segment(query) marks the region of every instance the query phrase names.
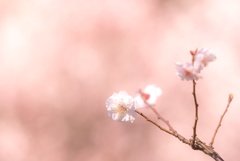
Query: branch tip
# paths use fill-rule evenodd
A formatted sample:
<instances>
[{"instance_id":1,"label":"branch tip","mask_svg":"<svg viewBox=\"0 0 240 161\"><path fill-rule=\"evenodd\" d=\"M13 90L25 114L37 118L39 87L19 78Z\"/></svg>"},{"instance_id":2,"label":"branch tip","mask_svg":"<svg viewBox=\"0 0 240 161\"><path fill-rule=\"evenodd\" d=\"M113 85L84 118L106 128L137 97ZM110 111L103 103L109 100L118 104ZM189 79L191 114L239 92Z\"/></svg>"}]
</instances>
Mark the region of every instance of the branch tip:
<instances>
[{"instance_id":1,"label":"branch tip","mask_svg":"<svg viewBox=\"0 0 240 161\"><path fill-rule=\"evenodd\" d=\"M229 95L228 103L232 103L230 102L232 101L234 96L233 95L231 92Z\"/></svg>"}]
</instances>

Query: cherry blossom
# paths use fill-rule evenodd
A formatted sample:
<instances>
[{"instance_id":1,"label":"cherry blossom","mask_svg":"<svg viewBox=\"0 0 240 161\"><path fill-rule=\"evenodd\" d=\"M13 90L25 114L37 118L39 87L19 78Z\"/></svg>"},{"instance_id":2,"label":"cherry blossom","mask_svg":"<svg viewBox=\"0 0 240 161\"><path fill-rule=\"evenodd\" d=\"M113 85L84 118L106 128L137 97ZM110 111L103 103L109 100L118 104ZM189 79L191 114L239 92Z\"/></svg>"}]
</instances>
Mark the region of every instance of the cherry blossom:
<instances>
[{"instance_id":1,"label":"cherry blossom","mask_svg":"<svg viewBox=\"0 0 240 161\"><path fill-rule=\"evenodd\" d=\"M204 68L202 67L206 67L208 64L208 63L213 61L216 60L216 56L214 55L210 49L200 48L202 49L197 50L197 52L194 58L194 64L195 68L199 68L197 69L199 72Z\"/></svg>"},{"instance_id":2,"label":"cherry blossom","mask_svg":"<svg viewBox=\"0 0 240 161\"><path fill-rule=\"evenodd\" d=\"M176 63L177 72L177 76L178 74L182 80L197 80L203 77L200 76L200 74L201 70L208 65L208 63L213 61L217 58L216 57L212 52L210 49L202 48L201 49L197 49L194 51L190 51L190 52L192 56L192 63L184 63L186 64L180 63Z\"/></svg>"},{"instance_id":3,"label":"cherry blossom","mask_svg":"<svg viewBox=\"0 0 240 161\"><path fill-rule=\"evenodd\" d=\"M110 117L114 120L125 122L126 122L130 121L132 124L135 119L135 113L136 103L133 97L129 95L124 91L120 91L119 93L115 93L106 100L106 106L108 113L109 117Z\"/></svg>"},{"instance_id":4,"label":"cherry blossom","mask_svg":"<svg viewBox=\"0 0 240 161\"><path fill-rule=\"evenodd\" d=\"M160 88L153 84L149 84L151 85L146 86L144 90L140 90L135 98L138 105L137 108L141 108L145 107L146 103L150 105L154 105L156 102L158 98L162 93L162 90Z\"/></svg>"},{"instance_id":5,"label":"cherry blossom","mask_svg":"<svg viewBox=\"0 0 240 161\"><path fill-rule=\"evenodd\" d=\"M193 63L188 63L182 64L184 63L177 62L176 65L177 71L177 75L179 75L182 80L197 80L201 78L200 74L199 73L198 68L196 68L196 67L191 64Z\"/></svg>"}]
</instances>

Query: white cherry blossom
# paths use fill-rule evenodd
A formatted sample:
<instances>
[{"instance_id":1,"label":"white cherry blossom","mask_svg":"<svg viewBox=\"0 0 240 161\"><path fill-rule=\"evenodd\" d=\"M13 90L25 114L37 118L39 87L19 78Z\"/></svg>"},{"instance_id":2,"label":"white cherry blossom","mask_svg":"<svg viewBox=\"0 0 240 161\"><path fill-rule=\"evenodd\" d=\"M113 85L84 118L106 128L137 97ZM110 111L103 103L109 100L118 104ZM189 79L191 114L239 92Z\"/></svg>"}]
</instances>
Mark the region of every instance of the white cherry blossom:
<instances>
[{"instance_id":1,"label":"white cherry blossom","mask_svg":"<svg viewBox=\"0 0 240 161\"><path fill-rule=\"evenodd\" d=\"M135 117L136 111L135 113L136 103L134 99L134 98L124 91L120 91L119 93L115 93L110 97L106 100L106 106L108 113L109 117L110 117L114 120L125 122L126 122L130 121L132 124L135 119Z\"/></svg>"},{"instance_id":2,"label":"white cherry blossom","mask_svg":"<svg viewBox=\"0 0 240 161\"><path fill-rule=\"evenodd\" d=\"M202 49L197 50L197 54L196 52L194 59L194 63L195 69L196 67L199 72L204 68L202 67L206 67L208 64L208 63L213 61L216 60L216 56L214 55L210 49L200 48Z\"/></svg>"}]
</instances>

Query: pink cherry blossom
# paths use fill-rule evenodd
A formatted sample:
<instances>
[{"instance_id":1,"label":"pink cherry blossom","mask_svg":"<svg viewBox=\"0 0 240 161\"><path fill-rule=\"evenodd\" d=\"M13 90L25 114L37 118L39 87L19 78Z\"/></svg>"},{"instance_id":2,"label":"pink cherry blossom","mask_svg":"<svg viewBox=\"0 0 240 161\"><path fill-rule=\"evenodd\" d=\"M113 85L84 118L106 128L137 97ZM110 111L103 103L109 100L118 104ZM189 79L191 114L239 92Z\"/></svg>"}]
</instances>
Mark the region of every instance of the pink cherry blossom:
<instances>
[{"instance_id":1,"label":"pink cherry blossom","mask_svg":"<svg viewBox=\"0 0 240 161\"><path fill-rule=\"evenodd\" d=\"M160 88L153 84L151 84L147 86L143 89L145 90L140 90L136 97L135 98L136 101L138 106L136 107L138 108L142 108L146 106L146 103L150 105L154 105L156 102L158 98L162 93L162 90Z\"/></svg>"},{"instance_id":2,"label":"pink cherry blossom","mask_svg":"<svg viewBox=\"0 0 240 161\"><path fill-rule=\"evenodd\" d=\"M197 80L202 77L200 75L198 69L197 67L196 69L196 67L191 64L193 63L188 63L182 64L184 63L177 62L176 65L177 71L177 75L179 75L182 80Z\"/></svg>"}]
</instances>

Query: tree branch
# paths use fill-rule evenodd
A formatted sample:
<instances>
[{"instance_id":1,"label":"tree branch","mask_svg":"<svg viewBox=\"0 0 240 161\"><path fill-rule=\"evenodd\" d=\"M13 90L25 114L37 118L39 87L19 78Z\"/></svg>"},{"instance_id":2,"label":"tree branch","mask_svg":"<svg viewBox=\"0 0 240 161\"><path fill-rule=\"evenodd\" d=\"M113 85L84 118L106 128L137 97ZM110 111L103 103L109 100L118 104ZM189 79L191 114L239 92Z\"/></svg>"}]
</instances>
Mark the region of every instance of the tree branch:
<instances>
[{"instance_id":1,"label":"tree branch","mask_svg":"<svg viewBox=\"0 0 240 161\"><path fill-rule=\"evenodd\" d=\"M175 132L174 128L171 126L170 122L160 115L156 109L151 105L146 102L144 103L156 114L157 118L165 123L168 127L170 131Z\"/></svg>"},{"instance_id":2,"label":"tree branch","mask_svg":"<svg viewBox=\"0 0 240 161\"><path fill-rule=\"evenodd\" d=\"M195 146L195 142L197 135L197 131L196 133L197 128L198 116L198 106L196 94L196 83L194 79L193 82L193 93L192 93L194 98L195 108L195 119L193 129L193 134L192 147L194 150Z\"/></svg>"},{"instance_id":3,"label":"tree branch","mask_svg":"<svg viewBox=\"0 0 240 161\"><path fill-rule=\"evenodd\" d=\"M227 112L230 105L233 99L233 94L229 94L228 103L224 112L220 118L220 120L216 129L212 138L211 142L208 144L212 147L217 133L222 123L222 121L224 117Z\"/></svg>"},{"instance_id":4,"label":"tree branch","mask_svg":"<svg viewBox=\"0 0 240 161\"><path fill-rule=\"evenodd\" d=\"M156 126L157 127L161 130L175 137L176 137L181 141L186 144L190 145L190 141L176 132L176 129L175 131L172 127L173 131L168 130L162 127L158 124L152 120L150 119L145 115L141 112L137 110L135 110L135 112L142 116L144 118L149 122Z\"/></svg>"},{"instance_id":5,"label":"tree branch","mask_svg":"<svg viewBox=\"0 0 240 161\"><path fill-rule=\"evenodd\" d=\"M199 139L196 137L195 139L194 150L198 150L203 152L211 157L216 161L224 161L217 152L213 150L213 147L207 145ZM136 110L134 111L144 118L149 122L156 126L157 127L161 130L177 138L182 142L192 147L192 139L189 140L182 136L183 135L178 134L176 130L172 131L170 131L162 127L142 113Z\"/></svg>"}]
</instances>

